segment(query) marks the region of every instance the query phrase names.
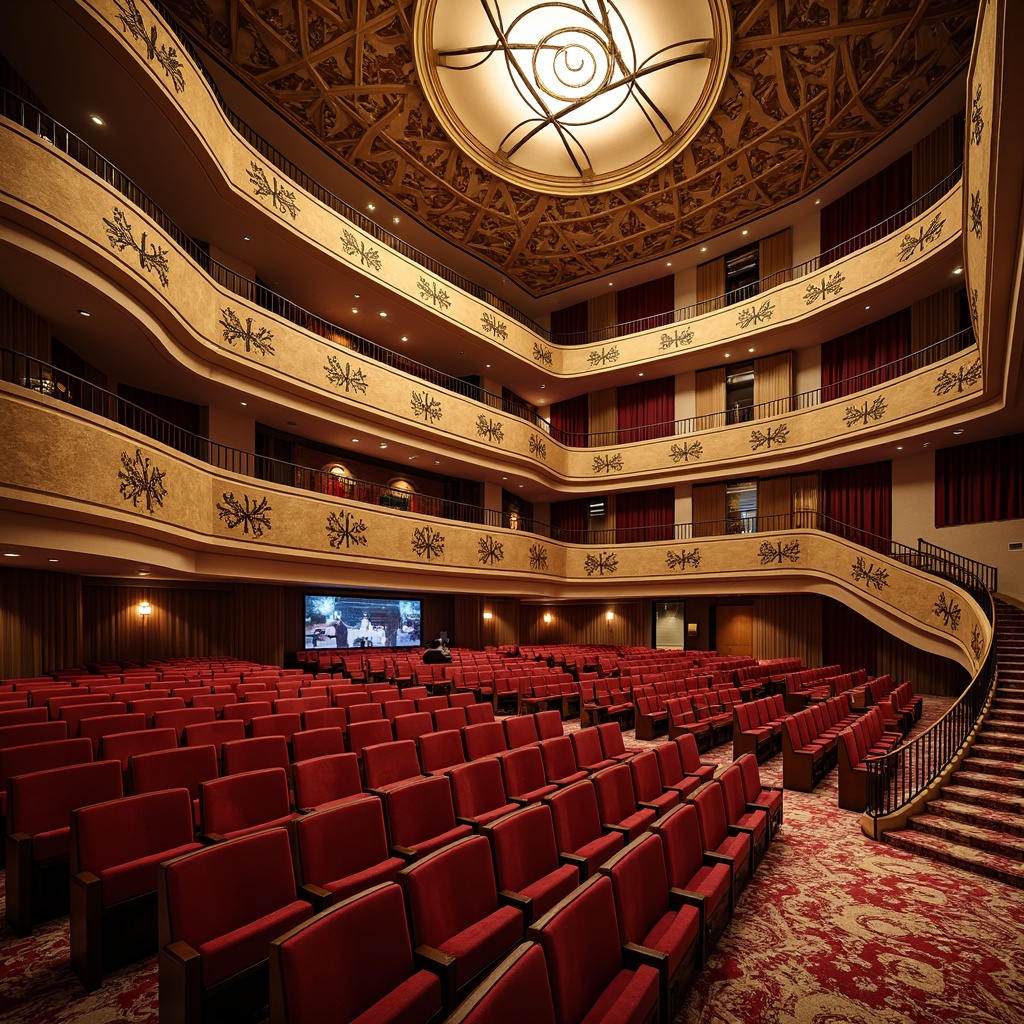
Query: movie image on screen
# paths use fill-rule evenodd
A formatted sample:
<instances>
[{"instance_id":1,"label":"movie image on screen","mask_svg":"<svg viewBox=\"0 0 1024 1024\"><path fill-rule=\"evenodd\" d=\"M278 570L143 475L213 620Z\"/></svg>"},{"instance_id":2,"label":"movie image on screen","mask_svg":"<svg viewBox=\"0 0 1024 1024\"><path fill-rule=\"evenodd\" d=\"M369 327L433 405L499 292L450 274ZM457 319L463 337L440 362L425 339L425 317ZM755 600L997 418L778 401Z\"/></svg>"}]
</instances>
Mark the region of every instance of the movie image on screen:
<instances>
[{"instance_id":1,"label":"movie image on screen","mask_svg":"<svg viewBox=\"0 0 1024 1024\"><path fill-rule=\"evenodd\" d=\"M421 645L421 602L417 599L315 595L306 594L305 599L305 649L310 650L380 647L417 647Z\"/></svg>"}]
</instances>

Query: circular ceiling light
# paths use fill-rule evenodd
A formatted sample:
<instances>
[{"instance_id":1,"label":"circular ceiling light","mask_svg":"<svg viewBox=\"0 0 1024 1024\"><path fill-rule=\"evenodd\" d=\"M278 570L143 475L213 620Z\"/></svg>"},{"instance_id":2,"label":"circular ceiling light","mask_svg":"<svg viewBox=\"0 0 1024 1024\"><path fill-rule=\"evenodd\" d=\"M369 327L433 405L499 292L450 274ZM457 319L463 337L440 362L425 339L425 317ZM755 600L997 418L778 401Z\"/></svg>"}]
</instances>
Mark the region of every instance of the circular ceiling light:
<instances>
[{"instance_id":1,"label":"circular ceiling light","mask_svg":"<svg viewBox=\"0 0 1024 1024\"><path fill-rule=\"evenodd\" d=\"M559 195L589 194L619 188L650 175L677 155L696 136L712 114L725 81L731 53L731 18L728 0L646 0L641 4L615 0L423 0L416 8L413 36L419 80L430 105L454 143L492 172L520 186Z\"/></svg>"}]
</instances>

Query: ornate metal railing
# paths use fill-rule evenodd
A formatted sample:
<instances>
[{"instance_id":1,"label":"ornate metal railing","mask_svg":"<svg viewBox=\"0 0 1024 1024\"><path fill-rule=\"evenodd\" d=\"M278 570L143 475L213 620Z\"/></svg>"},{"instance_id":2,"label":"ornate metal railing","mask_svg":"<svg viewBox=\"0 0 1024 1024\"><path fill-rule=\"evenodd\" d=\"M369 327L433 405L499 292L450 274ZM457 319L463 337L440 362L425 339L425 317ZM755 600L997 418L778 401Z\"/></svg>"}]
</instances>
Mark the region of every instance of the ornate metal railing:
<instances>
[{"instance_id":1,"label":"ornate metal railing","mask_svg":"<svg viewBox=\"0 0 1024 1024\"><path fill-rule=\"evenodd\" d=\"M918 736L885 755L865 759L868 776L866 815L875 821L904 809L929 789L961 752L969 736L979 723L996 681L996 646L993 642L985 660L965 691L939 720ZM977 578L975 593L990 619L994 621L994 606L990 595L982 590L982 580ZM955 562L958 556L950 552L942 552L937 565ZM930 546L932 558L940 550Z\"/></svg>"}]
</instances>

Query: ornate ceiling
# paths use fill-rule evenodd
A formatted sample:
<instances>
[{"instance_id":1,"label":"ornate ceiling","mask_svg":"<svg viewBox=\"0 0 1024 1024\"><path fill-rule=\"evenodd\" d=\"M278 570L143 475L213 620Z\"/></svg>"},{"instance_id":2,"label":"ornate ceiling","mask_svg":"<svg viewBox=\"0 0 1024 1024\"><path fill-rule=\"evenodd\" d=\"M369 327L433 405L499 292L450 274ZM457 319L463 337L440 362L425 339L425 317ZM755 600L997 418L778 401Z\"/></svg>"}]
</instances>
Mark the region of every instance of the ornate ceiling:
<instances>
[{"instance_id":1,"label":"ornate ceiling","mask_svg":"<svg viewBox=\"0 0 1024 1024\"><path fill-rule=\"evenodd\" d=\"M970 54L978 0L732 0L732 62L720 100L705 128L673 161L634 185L594 195L571 197L543 194L512 185L484 169L456 147L435 119L421 90L413 60L413 0L164 0L168 7L197 40L350 170L430 229L498 269L535 297L668 254L792 200L849 164L929 99L963 68Z\"/></svg>"}]
</instances>

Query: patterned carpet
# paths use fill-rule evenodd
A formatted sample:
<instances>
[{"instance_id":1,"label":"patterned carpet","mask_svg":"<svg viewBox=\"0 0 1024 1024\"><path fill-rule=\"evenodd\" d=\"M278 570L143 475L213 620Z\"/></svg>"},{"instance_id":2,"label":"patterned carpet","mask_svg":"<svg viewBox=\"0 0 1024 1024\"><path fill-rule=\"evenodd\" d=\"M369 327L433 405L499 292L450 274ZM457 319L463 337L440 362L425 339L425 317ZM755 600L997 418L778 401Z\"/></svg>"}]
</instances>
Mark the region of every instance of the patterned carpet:
<instances>
[{"instance_id":1,"label":"patterned carpet","mask_svg":"<svg viewBox=\"0 0 1024 1024\"><path fill-rule=\"evenodd\" d=\"M940 1024L1011 1024L1024 1019L1024 893L867 839L860 830L858 814L837 809L835 772L811 794L786 792L784 825L741 900L735 916L690 993L678 1024ZM6 1022L101 1024L118 1021L154 1024L158 1019L155 957L105 978L103 989L86 995L69 969L67 918L37 927L32 939L16 940L5 923L0 925L0 1019ZM781 782L780 756L762 767L763 780ZM722 762L731 761L731 745L704 756ZM938 712L940 701L926 699L927 720Z\"/></svg>"}]
</instances>

